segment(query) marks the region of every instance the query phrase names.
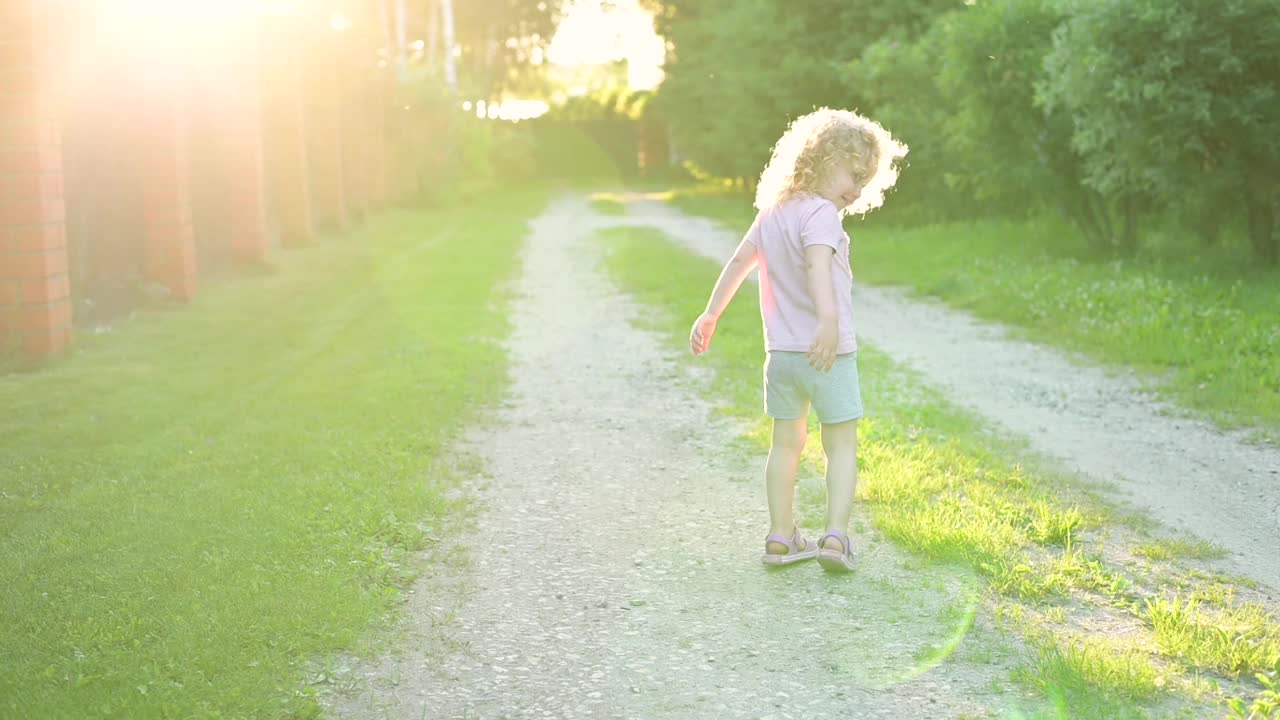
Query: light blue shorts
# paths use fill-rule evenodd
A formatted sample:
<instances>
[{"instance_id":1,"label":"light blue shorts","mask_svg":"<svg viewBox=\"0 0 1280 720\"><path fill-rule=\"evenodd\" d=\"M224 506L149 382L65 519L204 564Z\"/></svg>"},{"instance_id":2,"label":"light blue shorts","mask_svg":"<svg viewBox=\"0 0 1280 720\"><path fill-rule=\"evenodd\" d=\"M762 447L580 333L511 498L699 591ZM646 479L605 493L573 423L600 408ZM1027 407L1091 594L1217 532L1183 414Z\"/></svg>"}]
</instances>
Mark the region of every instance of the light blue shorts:
<instances>
[{"instance_id":1,"label":"light blue shorts","mask_svg":"<svg viewBox=\"0 0 1280 720\"><path fill-rule=\"evenodd\" d=\"M863 413L856 358L856 352L838 355L830 371L822 372L811 367L804 352L771 351L767 353L764 369L764 398L765 414L776 419L789 420L808 417L810 403L822 424L834 424L861 418Z\"/></svg>"}]
</instances>

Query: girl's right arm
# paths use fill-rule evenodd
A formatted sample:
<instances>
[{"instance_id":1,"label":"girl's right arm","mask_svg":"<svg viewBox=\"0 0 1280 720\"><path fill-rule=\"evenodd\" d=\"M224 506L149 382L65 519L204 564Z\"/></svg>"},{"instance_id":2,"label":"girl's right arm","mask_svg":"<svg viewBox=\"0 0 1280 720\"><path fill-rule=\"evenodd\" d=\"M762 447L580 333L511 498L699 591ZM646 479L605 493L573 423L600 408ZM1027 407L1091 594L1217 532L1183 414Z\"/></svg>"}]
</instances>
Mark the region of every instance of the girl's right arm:
<instances>
[{"instance_id":1,"label":"girl's right arm","mask_svg":"<svg viewBox=\"0 0 1280 720\"><path fill-rule=\"evenodd\" d=\"M832 273L835 252L832 247L820 244L815 244L805 247L806 268L809 291L815 305L817 317L817 330L815 338L807 354L810 365L823 372L830 370L834 363L838 338L839 327Z\"/></svg>"},{"instance_id":2,"label":"girl's right arm","mask_svg":"<svg viewBox=\"0 0 1280 720\"><path fill-rule=\"evenodd\" d=\"M690 336L690 348L695 355L701 354L708 349L719 317L735 295L744 280L758 266L759 260L756 247L748 238L744 238L740 243L735 253L724 266L705 309L693 325Z\"/></svg>"}]
</instances>

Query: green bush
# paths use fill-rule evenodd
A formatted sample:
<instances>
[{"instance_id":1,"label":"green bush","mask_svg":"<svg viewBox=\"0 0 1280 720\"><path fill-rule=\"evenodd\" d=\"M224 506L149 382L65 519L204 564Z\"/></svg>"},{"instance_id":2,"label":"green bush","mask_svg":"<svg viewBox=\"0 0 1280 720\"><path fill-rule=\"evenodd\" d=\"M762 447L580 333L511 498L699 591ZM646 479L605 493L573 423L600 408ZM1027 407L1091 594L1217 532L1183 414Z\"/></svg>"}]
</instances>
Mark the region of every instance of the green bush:
<instances>
[{"instance_id":1,"label":"green bush","mask_svg":"<svg viewBox=\"0 0 1280 720\"><path fill-rule=\"evenodd\" d=\"M936 82L938 57L936 45L929 41L903 42L896 39L885 39L870 46L861 58L847 65L845 81L861 101L861 109L883 124L899 140L909 147L893 197L877 215L899 222L929 222L954 217L972 210L972 203L958 202L960 197L949 183L946 169L957 164L950 159L951 149L940 129L949 110Z\"/></svg>"},{"instance_id":2,"label":"green bush","mask_svg":"<svg viewBox=\"0 0 1280 720\"><path fill-rule=\"evenodd\" d=\"M1047 107L1064 109L1073 118L1072 146L1082 159L1085 184L1121 202L1126 210L1126 228L1118 234L1127 250L1135 247L1136 214L1141 210L1174 207L1190 201L1203 208L1215 205L1243 205L1257 257L1272 265L1280 259L1280 245L1273 230L1280 188L1280 101L1273 79L1280 75L1280 15L1273 0L1191 0L1173 4L1154 0L1117 0L1107 3L1069 2L1069 16L1046 58L1047 75L1040 89Z\"/></svg>"},{"instance_id":3,"label":"green bush","mask_svg":"<svg viewBox=\"0 0 1280 720\"><path fill-rule=\"evenodd\" d=\"M677 152L709 177L754 179L786 122L820 104L853 107L875 117L911 148L894 200L880 216L912 222L1023 214L1053 206L1064 212L1097 250L1134 254L1156 234L1171 233L1212 241L1245 228L1255 256L1265 263L1280 263L1280 237L1275 228L1280 207L1280 95L1272 79L1280 76L1280 17L1273 0L1119 0L1103 3L1075 0L921 0L885 5L823 3L782 6L762 0L651 0L658 10L656 26L673 48L656 101L670 121Z\"/></svg>"},{"instance_id":4,"label":"green bush","mask_svg":"<svg viewBox=\"0 0 1280 720\"><path fill-rule=\"evenodd\" d=\"M634 179L640 175L642 149L648 159L646 170L660 173L666 157L665 124L651 101L652 93L615 90L593 95L575 97L531 122L538 169L543 176L561 179Z\"/></svg>"},{"instance_id":5,"label":"green bush","mask_svg":"<svg viewBox=\"0 0 1280 720\"><path fill-rule=\"evenodd\" d=\"M528 127L507 121L478 118L459 110L448 113L443 119L435 121L428 151L422 161L422 184L420 202L426 205L435 205L450 199L468 200L504 186L530 181L536 174L534 141Z\"/></svg>"},{"instance_id":6,"label":"green bush","mask_svg":"<svg viewBox=\"0 0 1280 720\"><path fill-rule=\"evenodd\" d=\"M937 44L940 69L937 75L940 93L947 108L940 129L956 163L947 170L952 188L980 202L993 203L1006 213L1016 213L1044 204L1059 193L1079 186L1079 176L1053 160L1069 150L1070 134L1049 120L1035 101L1035 84L1043 78L1042 59L1051 46L1054 29L1063 21L1057 0L996 0L941 17L923 41Z\"/></svg>"}]
</instances>

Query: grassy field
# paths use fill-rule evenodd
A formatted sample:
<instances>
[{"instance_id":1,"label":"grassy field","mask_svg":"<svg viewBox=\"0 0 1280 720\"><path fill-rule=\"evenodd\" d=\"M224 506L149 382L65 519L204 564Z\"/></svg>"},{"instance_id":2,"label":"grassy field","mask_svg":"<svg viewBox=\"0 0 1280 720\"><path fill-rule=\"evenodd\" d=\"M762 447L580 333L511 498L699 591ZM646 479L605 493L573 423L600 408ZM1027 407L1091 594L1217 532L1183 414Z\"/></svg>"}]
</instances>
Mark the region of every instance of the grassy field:
<instances>
[{"instance_id":1,"label":"grassy field","mask_svg":"<svg viewBox=\"0 0 1280 720\"><path fill-rule=\"evenodd\" d=\"M868 416L860 425L860 497L880 533L934 562L963 563L985 578L988 606L1005 628L1026 639L1032 648L1018 678L1041 691L1051 709L1046 717L1204 717L1203 712L1226 714L1226 703L1237 697L1244 708L1268 701L1267 690L1252 674L1280 669L1280 624L1231 581L1197 568L1194 560L1210 551L1184 540L1134 530L1090 488L1041 468L1017 446L1001 439L881 353L863 347L859 359ZM688 326L701 310L719 269L715 263L686 252L652 229L624 228L606 232L602 239L610 249L609 269L620 285L654 310L648 321L676 347L687 348ZM759 409L759 369L763 359L754 285L747 284L722 319L710 353L701 360L717 370L708 390L749 427L748 437L763 453L770 429ZM800 497L801 524L820 525L820 498ZM822 461L816 422L812 422L805 460L819 473ZM1129 550L1141 544L1147 555Z\"/></svg>"},{"instance_id":2,"label":"grassy field","mask_svg":"<svg viewBox=\"0 0 1280 720\"><path fill-rule=\"evenodd\" d=\"M1181 406L1204 413L1222 425L1255 427L1260 438L1280 439L1280 271L1254 270L1223 251L1201 255L1164 252L1164 257L1118 260L1090 254L1071 227L1054 221L960 223L900 229L881 223L872 215L865 221L853 217L845 222L853 241L852 262L856 279L870 283L908 285L921 294L937 296L952 305L1020 329L1030 338L1066 348L1107 363L1135 368L1154 378L1154 388ZM746 228L753 213L746 195L697 190L673 193L672 202L690 212L715 217L736 228Z\"/></svg>"},{"instance_id":3,"label":"grassy field","mask_svg":"<svg viewBox=\"0 0 1280 720\"><path fill-rule=\"evenodd\" d=\"M452 508L445 495L466 469L466 461L444 452L451 438L498 396L506 383L504 282L512 276L525 223L545 202L541 192L504 192L502 214L485 205L440 212L389 212L356 231L280 257L276 272L237 276L204 289L189 307L145 311L105 334L82 334L75 356L42 370L0 376L0 509L0 668L0 716L34 718L315 717L320 709L305 684L304 663L311 658L357 646L383 623L415 569L409 552L439 539L439 525Z\"/></svg>"}]
</instances>

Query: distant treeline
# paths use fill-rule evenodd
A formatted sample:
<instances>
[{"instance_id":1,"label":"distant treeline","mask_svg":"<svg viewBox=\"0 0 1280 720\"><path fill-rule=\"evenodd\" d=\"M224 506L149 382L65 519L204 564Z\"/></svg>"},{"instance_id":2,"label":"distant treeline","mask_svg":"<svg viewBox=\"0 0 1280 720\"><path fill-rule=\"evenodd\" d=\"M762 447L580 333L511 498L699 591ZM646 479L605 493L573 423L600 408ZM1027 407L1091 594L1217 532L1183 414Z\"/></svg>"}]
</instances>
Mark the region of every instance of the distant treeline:
<instances>
[{"instance_id":1,"label":"distant treeline","mask_svg":"<svg viewBox=\"0 0 1280 720\"><path fill-rule=\"evenodd\" d=\"M1280 260L1280 237L1275 228L1280 201L1280 6L1277 0L900 0L889 2L730 0L647 0L669 45L665 80L652 104L669 125L677 154L709 174L752 182L765 162L772 144L791 119L821 105L855 108L878 119L912 148L892 206L916 220L940 220L1061 210L1098 248L1126 254L1137 249L1144 228L1157 224L1217 242L1224 229L1247 237L1256 258L1271 265Z\"/></svg>"}]
</instances>

